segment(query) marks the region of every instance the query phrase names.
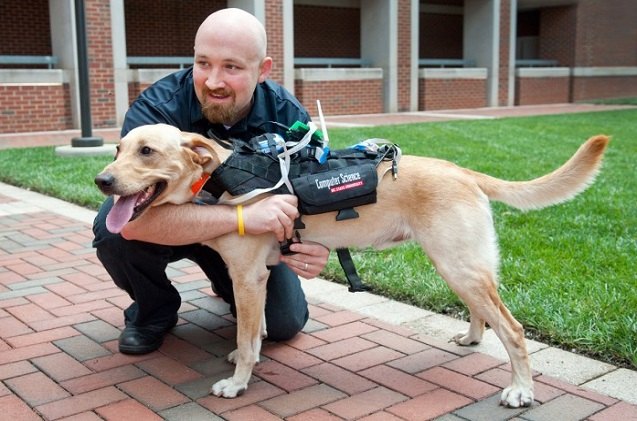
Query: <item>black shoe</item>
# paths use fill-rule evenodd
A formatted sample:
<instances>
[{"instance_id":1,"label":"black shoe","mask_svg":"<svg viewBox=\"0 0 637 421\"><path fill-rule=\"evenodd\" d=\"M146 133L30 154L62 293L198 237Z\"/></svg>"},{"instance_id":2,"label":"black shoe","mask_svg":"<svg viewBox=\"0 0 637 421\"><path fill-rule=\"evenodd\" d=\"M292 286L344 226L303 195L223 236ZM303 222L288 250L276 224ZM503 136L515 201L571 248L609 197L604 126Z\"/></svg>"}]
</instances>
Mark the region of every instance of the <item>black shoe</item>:
<instances>
[{"instance_id":1,"label":"black shoe","mask_svg":"<svg viewBox=\"0 0 637 421\"><path fill-rule=\"evenodd\" d=\"M154 325L138 326L130 325L125 327L119 337L119 352L126 354L146 354L155 351L162 345L165 334L176 325L177 318L176 316L173 324L172 322L168 325Z\"/></svg>"}]
</instances>

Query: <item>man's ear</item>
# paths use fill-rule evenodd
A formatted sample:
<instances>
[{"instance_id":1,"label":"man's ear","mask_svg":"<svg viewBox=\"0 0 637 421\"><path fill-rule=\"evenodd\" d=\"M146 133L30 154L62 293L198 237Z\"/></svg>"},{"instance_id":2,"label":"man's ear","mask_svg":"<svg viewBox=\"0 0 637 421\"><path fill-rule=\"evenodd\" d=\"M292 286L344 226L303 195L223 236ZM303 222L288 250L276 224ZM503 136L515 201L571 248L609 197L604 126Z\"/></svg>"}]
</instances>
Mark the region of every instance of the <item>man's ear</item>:
<instances>
[{"instance_id":1,"label":"man's ear","mask_svg":"<svg viewBox=\"0 0 637 421\"><path fill-rule=\"evenodd\" d=\"M260 72L258 80L259 83L263 83L269 76L272 68L273 62L273 61L271 57L265 57L261 63L260 68Z\"/></svg>"}]
</instances>

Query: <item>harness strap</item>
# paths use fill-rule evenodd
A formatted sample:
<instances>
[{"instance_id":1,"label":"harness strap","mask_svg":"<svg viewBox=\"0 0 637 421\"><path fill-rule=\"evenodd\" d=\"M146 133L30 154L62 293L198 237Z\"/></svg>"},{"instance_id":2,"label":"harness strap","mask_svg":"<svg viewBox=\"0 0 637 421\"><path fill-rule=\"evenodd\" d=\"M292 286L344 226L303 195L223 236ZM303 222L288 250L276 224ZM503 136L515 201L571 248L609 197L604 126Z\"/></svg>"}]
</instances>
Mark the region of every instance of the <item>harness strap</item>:
<instances>
[{"instance_id":1,"label":"harness strap","mask_svg":"<svg viewBox=\"0 0 637 421\"><path fill-rule=\"evenodd\" d=\"M345 248L337 248L336 251L339 261L342 267L348 281L350 285L349 290L351 292L358 292L369 291L372 289L368 286L363 284L360 278L357 273L355 266L350 253L349 249Z\"/></svg>"},{"instance_id":2,"label":"harness strap","mask_svg":"<svg viewBox=\"0 0 637 421\"><path fill-rule=\"evenodd\" d=\"M231 150L233 149L233 143L231 140L219 138L213 131L212 129L209 129L207 133L208 138L214 141L224 148L224 149Z\"/></svg>"}]
</instances>

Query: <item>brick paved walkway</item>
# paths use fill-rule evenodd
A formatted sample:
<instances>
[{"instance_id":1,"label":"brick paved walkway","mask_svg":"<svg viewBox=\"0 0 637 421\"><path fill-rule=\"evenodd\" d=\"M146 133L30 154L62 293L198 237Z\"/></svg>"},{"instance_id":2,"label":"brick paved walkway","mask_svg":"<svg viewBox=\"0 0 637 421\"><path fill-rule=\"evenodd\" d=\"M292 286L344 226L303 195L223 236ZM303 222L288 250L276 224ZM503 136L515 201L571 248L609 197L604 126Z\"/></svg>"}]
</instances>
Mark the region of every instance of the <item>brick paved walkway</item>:
<instances>
[{"instance_id":1,"label":"brick paved walkway","mask_svg":"<svg viewBox=\"0 0 637 421\"><path fill-rule=\"evenodd\" d=\"M265 343L249 389L243 396L230 400L208 395L212 383L231 374L233 367L223 359L235 346L235 322L222 300L212 294L208 282L197 266L185 260L170 266L170 275L183 297L179 324L171 332L159 351L143 356L129 356L117 353L117 338L123 326L122 310L131 300L113 284L91 249L91 211L0 183L0 420L66 419L71 420L322 420L506 420L637 420L637 373L562 351L534 341L527 340L535 379L536 401L532 407L516 410L499 407L497 401L511 374L505 353L490 330L481 345L464 349L446 341L468 324L366 293L349 294L344 287L319 279L303 281L312 316L302 334L285 343ZM399 123L601 110L608 107L573 105L472 110L443 113L404 113L391 115L327 117L328 125L359 125ZM0 135L0 147L67 144L78 133L70 132ZM107 141L116 141L118 130L95 131Z\"/></svg>"},{"instance_id":2,"label":"brick paved walkway","mask_svg":"<svg viewBox=\"0 0 637 421\"><path fill-rule=\"evenodd\" d=\"M117 338L123 326L122 310L131 300L111 282L90 245L92 212L0 184L0 393L0 420L72 419L77 420L221 420L421 420L437 418L447 420L637 420L637 398L619 399L594 391L594 380L583 387L575 386L599 377L611 385L613 376L624 377L615 387L620 392L637 381L635 372L576 357L574 382L535 372L536 403L532 407L519 410L500 408L497 403L501 390L509 380L509 367L502 353L493 337L477 348L463 348L447 343L448 329L463 328L463 323L366 293L349 294L344 287L318 279L303 282L311 305L311 320L297 338L284 343L265 343L248 392L236 399L223 399L208 395L211 383L233 371L223 357L235 346L235 323L223 301L213 295L200 269L186 260L170 266L170 275L184 298L178 322L159 351L143 356L127 356L117 352ZM533 364L542 367L542 361L558 366L568 360L561 352L529 340ZM589 379L576 378L589 371Z\"/></svg>"}]
</instances>

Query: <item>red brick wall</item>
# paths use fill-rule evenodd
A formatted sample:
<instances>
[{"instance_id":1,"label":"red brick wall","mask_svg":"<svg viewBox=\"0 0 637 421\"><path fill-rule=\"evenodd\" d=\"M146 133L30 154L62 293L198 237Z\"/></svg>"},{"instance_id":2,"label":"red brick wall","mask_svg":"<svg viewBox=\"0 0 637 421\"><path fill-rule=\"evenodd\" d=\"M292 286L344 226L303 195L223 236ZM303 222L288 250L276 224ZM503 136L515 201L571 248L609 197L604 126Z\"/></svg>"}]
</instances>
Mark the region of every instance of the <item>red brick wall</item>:
<instances>
[{"instance_id":1,"label":"red brick wall","mask_svg":"<svg viewBox=\"0 0 637 421\"><path fill-rule=\"evenodd\" d=\"M0 55L52 55L50 31L49 0L29 0L13 1L1 0L0 5Z\"/></svg>"},{"instance_id":2,"label":"red brick wall","mask_svg":"<svg viewBox=\"0 0 637 421\"><path fill-rule=\"evenodd\" d=\"M577 6L577 17L575 53L575 66L579 67L602 66L637 66L637 7L634 0L581 0Z\"/></svg>"},{"instance_id":3,"label":"red brick wall","mask_svg":"<svg viewBox=\"0 0 637 421\"><path fill-rule=\"evenodd\" d=\"M302 5L294 5L294 57L327 57L360 58L360 8L330 7Z\"/></svg>"},{"instance_id":4,"label":"red brick wall","mask_svg":"<svg viewBox=\"0 0 637 421\"><path fill-rule=\"evenodd\" d=\"M572 99L574 102L593 99L616 98L634 97L637 96L637 76L628 77L630 76L621 77L608 76L604 77L573 77Z\"/></svg>"},{"instance_id":5,"label":"red brick wall","mask_svg":"<svg viewBox=\"0 0 637 421\"><path fill-rule=\"evenodd\" d=\"M576 12L576 6L568 6L564 7L555 7L541 9L539 47L539 58L543 59L558 60L559 66L568 67L573 67L575 60Z\"/></svg>"},{"instance_id":6,"label":"red brick wall","mask_svg":"<svg viewBox=\"0 0 637 421\"><path fill-rule=\"evenodd\" d=\"M458 109L467 108L477 108L487 106L486 95L487 84L485 79L431 79L419 78L419 103L418 107L419 111L430 110Z\"/></svg>"},{"instance_id":7,"label":"red brick wall","mask_svg":"<svg viewBox=\"0 0 637 421\"><path fill-rule=\"evenodd\" d=\"M127 54L131 56L192 56L194 40L197 29L206 17L213 12L226 7L226 0L188 0L186 6L184 0L126 0L124 4L125 11Z\"/></svg>"},{"instance_id":8,"label":"red brick wall","mask_svg":"<svg viewBox=\"0 0 637 421\"><path fill-rule=\"evenodd\" d=\"M89 68L89 81L90 85L92 122L94 128L116 127L116 115L114 93L114 80L113 57L111 37L110 6L109 0L85 0L85 10Z\"/></svg>"},{"instance_id":9,"label":"red brick wall","mask_svg":"<svg viewBox=\"0 0 637 421\"><path fill-rule=\"evenodd\" d=\"M398 4L398 36L397 67L398 65L397 74L398 92L397 101L398 111L410 111L411 86L410 82L411 70L411 11L410 0L400 0Z\"/></svg>"},{"instance_id":10,"label":"red brick wall","mask_svg":"<svg viewBox=\"0 0 637 421\"><path fill-rule=\"evenodd\" d=\"M0 85L0 133L7 133L37 131L64 130L72 127L69 88L67 84L53 84L51 85Z\"/></svg>"},{"instance_id":11,"label":"red brick wall","mask_svg":"<svg viewBox=\"0 0 637 421\"><path fill-rule=\"evenodd\" d=\"M129 82L128 85L128 105L130 106L143 90L140 87L140 83L138 82Z\"/></svg>"},{"instance_id":12,"label":"red brick wall","mask_svg":"<svg viewBox=\"0 0 637 421\"><path fill-rule=\"evenodd\" d=\"M548 77L544 78L518 77L516 80L516 92L515 105L528 105L558 103L565 103L569 102L570 77Z\"/></svg>"},{"instance_id":13,"label":"red brick wall","mask_svg":"<svg viewBox=\"0 0 637 421\"><path fill-rule=\"evenodd\" d=\"M284 38L283 29L283 0L269 0L265 2L265 27L268 39L267 49L267 53L273 60L272 70L270 74L270 79L282 84L284 81L284 70L283 66L284 60L283 42Z\"/></svg>"},{"instance_id":14,"label":"red brick wall","mask_svg":"<svg viewBox=\"0 0 637 421\"><path fill-rule=\"evenodd\" d=\"M295 83L295 95L311 115L318 115L316 104L317 99L321 101L321 106L324 113L329 115L344 114L383 113L382 80L378 79L368 80L327 81L309 82L297 79Z\"/></svg>"},{"instance_id":15,"label":"red brick wall","mask_svg":"<svg viewBox=\"0 0 637 421\"><path fill-rule=\"evenodd\" d=\"M637 66L637 9L633 0L580 0L577 5L541 9L540 25L540 57L557 59L561 65L577 67L610 66ZM189 0L185 8L182 0L125 0L128 55L191 55L194 32L200 23L210 12L226 6L227 2L219 0ZM65 129L71 128L70 101L67 86L57 85L28 86L0 85L0 132ZM94 127L112 127L115 123L114 90L109 0L86 0L90 70L92 116ZM0 4L0 54L52 55L49 16L49 0L2 0ZM351 82L296 82L303 103L313 110L315 99L320 98L329 114L382 112L382 81L375 80ZM471 108L485 106L485 80L420 80L419 109ZM462 33L461 17L456 15L422 15L420 57L462 56ZM360 13L358 9L322 8L323 12L311 17L324 26L328 24L341 35L327 39L341 41L332 45L329 50L321 50L308 39L303 40L307 55L360 56L360 47L355 40L360 33L360 17L352 17L351 13ZM573 101L598 98L637 96L637 77L575 77L571 83ZM273 79L281 83L283 75L281 64L283 56L282 11L283 0L267 0L266 4L266 27L269 37L269 53L274 59ZM545 88L556 81L521 81L518 102L538 101L530 96L530 92L538 91L528 83L541 84L551 97L563 97L564 86ZM404 16L407 0L399 0L400 32L400 66L406 63ZM508 23L501 24L502 46L501 64L508 64ZM404 92L402 67L399 71L400 84L399 107L404 110L408 95ZM463 0L427 0L429 4L461 5ZM499 103L505 101L507 85L500 79ZM511 0L502 0L501 16L508 16ZM145 87L132 84L130 92L138 92ZM301 32L300 36L311 37L316 31ZM303 46L297 46L296 56L302 55ZM304 22L297 19L294 26L297 30ZM503 79L507 73L504 67L500 69ZM296 6L295 12L310 6Z\"/></svg>"},{"instance_id":16,"label":"red brick wall","mask_svg":"<svg viewBox=\"0 0 637 421\"><path fill-rule=\"evenodd\" d=\"M511 0L501 0L500 7L500 31L499 54L499 66L498 89L498 96L497 105L502 106L508 105L509 83L509 74L510 42L511 22L509 18L511 14L510 12Z\"/></svg>"}]
</instances>

